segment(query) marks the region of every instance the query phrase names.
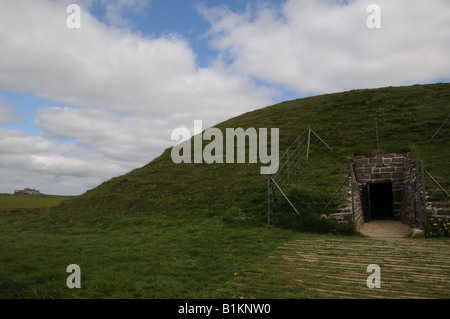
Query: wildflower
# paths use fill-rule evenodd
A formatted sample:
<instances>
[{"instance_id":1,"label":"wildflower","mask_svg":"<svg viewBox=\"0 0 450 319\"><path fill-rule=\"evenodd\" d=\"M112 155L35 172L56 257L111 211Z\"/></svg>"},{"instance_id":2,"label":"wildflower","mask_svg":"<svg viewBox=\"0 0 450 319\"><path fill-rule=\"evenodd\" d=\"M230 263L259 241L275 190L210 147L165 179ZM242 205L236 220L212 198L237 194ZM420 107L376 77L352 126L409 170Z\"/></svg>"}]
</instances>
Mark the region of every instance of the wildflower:
<instances>
[{"instance_id":1,"label":"wildflower","mask_svg":"<svg viewBox=\"0 0 450 319\"><path fill-rule=\"evenodd\" d=\"M433 226L437 226L437 223L434 223Z\"/></svg>"}]
</instances>

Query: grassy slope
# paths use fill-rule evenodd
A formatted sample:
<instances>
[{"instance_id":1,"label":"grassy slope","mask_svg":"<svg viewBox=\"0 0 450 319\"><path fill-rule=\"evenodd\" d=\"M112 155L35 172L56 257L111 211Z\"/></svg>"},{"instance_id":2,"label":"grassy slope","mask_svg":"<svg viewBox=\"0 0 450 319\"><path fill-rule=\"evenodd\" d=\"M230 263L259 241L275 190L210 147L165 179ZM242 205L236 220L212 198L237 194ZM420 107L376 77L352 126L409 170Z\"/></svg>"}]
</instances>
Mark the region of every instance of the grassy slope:
<instances>
[{"instance_id":1,"label":"grassy slope","mask_svg":"<svg viewBox=\"0 0 450 319\"><path fill-rule=\"evenodd\" d=\"M290 231L264 227L266 208L266 177L259 174L259 164L175 164L171 162L169 149L147 165L109 181L46 212L7 213L0 215L0 257L0 296L6 298L36 297L51 298L120 298L125 297L152 298L231 297L221 293L221 287L237 273L266 258L269 253L282 243L297 235ZM428 171L437 176L449 176L448 166L441 165L449 159L449 125L443 129L440 138L427 147L428 141L450 112L450 84L431 85L351 91L286 102L242 115L217 125L221 130L230 127L280 128L281 153L309 124L334 150L333 154L317 144L312 147L311 158L294 176L294 181L303 185L318 185L317 181L326 180L324 191L336 190L348 170L348 156L363 152L394 151L411 151L416 158L426 160ZM82 270L82 289L67 289L65 268L72 263L79 264ZM374 117L378 117L382 148L375 149ZM448 178L443 181L448 190Z\"/></svg>"},{"instance_id":2,"label":"grassy slope","mask_svg":"<svg viewBox=\"0 0 450 319\"><path fill-rule=\"evenodd\" d=\"M447 161L449 156L450 122L441 132L440 137L429 146L425 145L450 113L450 84L432 85L350 91L342 93L325 95L286 102L242 115L217 125L219 129L243 127L267 128L278 127L280 131L280 155L309 124L335 151L330 152L318 144L311 149L311 159L296 176L303 185L312 184L319 179L326 178L332 185L335 190L347 172L349 161L344 157L359 153L389 151L410 151L415 158L425 160L428 170L438 176L450 176L447 169L438 163ZM228 207L235 204L250 213L260 214L265 206L266 186L265 176L259 174L260 164L173 164L168 148L163 154L149 164L126 175L112 179L61 207L62 211L84 214L102 213L119 215L132 213L157 215L162 214L185 214L190 211L207 210ZM376 148L374 117L378 118L380 137L380 150Z\"/></svg>"}]
</instances>

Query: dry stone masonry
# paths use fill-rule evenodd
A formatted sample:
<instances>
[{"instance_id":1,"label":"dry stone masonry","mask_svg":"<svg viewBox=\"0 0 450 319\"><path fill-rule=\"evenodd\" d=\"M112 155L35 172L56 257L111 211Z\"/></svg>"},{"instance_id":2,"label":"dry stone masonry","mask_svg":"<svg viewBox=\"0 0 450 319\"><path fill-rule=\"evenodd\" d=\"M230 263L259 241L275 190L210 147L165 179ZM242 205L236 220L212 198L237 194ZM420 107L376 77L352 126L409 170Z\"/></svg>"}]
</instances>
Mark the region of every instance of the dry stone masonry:
<instances>
[{"instance_id":1,"label":"dry stone masonry","mask_svg":"<svg viewBox=\"0 0 450 319\"><path fill-rule=\"evenodd\" d=\"M351 204L343 209L337 217L343 221L353 221L359 230L364 223L374 219L389 219L400 220L412 227L421 227L422 215L421 217L417 190L415 168L407 154L397 153L386 153L374 155L359 155L355 157L353 166L354 182L354 217L351 208Z\"/></svg>"}]
</instances>

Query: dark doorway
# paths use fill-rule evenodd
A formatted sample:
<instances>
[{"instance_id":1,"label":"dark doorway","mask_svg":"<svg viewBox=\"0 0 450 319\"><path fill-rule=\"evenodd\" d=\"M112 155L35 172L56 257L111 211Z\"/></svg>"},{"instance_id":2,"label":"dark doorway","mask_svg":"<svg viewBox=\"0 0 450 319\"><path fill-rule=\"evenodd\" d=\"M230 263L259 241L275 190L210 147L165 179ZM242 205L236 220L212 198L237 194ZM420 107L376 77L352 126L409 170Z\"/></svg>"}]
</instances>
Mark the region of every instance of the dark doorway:
<instances>
[{"instance_id":1,"label":"dark doorway","mask_svg":"<svg viewBox=\"0 0 450 319\"><path fill-rule=\"evenodd\" d=\"M392 183L369 183L363 186L362 194L362 198L364 217L364 221L367 222L373 219L393 219L393 198Z\"/></svg>"}]
</instances>

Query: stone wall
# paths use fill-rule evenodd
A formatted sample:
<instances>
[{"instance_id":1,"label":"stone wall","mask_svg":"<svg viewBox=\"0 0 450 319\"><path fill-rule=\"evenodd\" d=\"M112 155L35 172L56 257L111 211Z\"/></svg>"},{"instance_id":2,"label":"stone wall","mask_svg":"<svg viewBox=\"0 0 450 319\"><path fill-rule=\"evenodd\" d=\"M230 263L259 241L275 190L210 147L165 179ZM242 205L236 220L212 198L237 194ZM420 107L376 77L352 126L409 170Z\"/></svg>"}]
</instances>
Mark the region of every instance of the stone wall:
<instances>
[{"instance_id":1,"label":"stone wall","mask_svg":"<svg viewBox=\"0 0 450 319\"><path fill-rule=\"evenodd\" d=\"M408 155L399 153L387 153L370 156L360 155L355 157L354 166L355 177L358 188L359 195L362 194L363 185L370 183L392 183L393 209L393 218L397 220L401 220L410 225L414 222L415 214L413 204L413 197L411 185L415 175L414 167L412 166ZM364 220L361 199L361 195L358 198L358 209L354 213Z\"/></svg>"},{"instance_id":2,"label":"stone wall","mask_svg":"<svg viewBox=\"0 0 450 319\"><path fill-rule=\"evenodd\" d=\"M365 221L364 213L363 190L368 184L388 183L392 185L392 189L393 219L400 220L411 227L416 228L423 229L425 225L425 209L428 215L439 220L450 220L450 202L426 202L426 209L424 208L422 186L421 178L416 166L411 163L410 158L408 154L396 153L386 153L371 156L365 155L360 155L355 157L353 167L354 183L353 188L354 192L354 215L352 210L351 189L351 183L349 179L348 188L348 199L346 204L339 209L340 213L328 215L343 224L354 223L358 231L362 227Z\"/></svg>"},{"instance_id":3,"label":"stone wall","mask_svg":"<svg viewBox=\"0 0 450 319\"><path fill-rule=\"evenodd\" d=\"M450 219L450 202L427 202L427 207L428 217L436 219L447 224ZM449 229L450 231L450 227L446 227Z\"/></svg>"},{"instance_id":4,"label":"stone wall","mask_svg":"<svg viewBox=\"0 0 450 319\"><path fill-rule=\"evenodd\" d=\"M354 217L351 207L351 196L350 183L348 192L349 202L346 206L342 208L340 214L335 214L334 218L338 217L342 223L351 221L354 222L357 229L361 228L365 221L364 215L363 188L372 183L388 183L392 184L393 219L400 220L412 227L420 227L419 222L424 219L419 217L418 211L420 208L417 203L418 199L417 187L415 179L415 167L411 163L408 155L400 153L385 153L370 156L366 155L359 155L355 157L353 166L354 182Z\"/></svg>"}]
</instances>

